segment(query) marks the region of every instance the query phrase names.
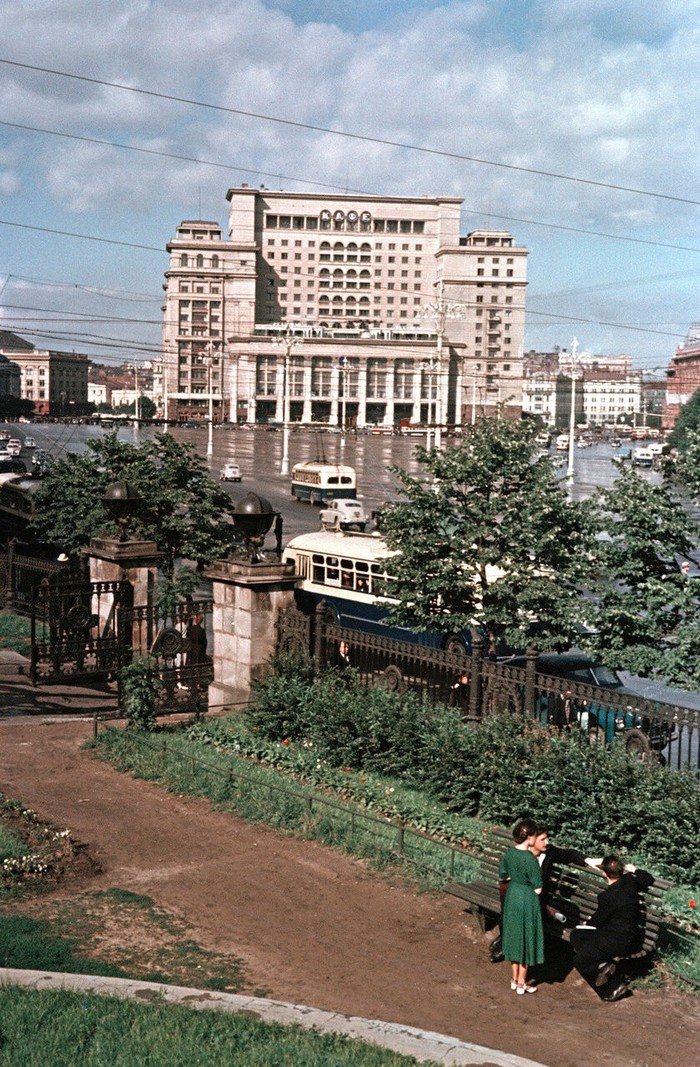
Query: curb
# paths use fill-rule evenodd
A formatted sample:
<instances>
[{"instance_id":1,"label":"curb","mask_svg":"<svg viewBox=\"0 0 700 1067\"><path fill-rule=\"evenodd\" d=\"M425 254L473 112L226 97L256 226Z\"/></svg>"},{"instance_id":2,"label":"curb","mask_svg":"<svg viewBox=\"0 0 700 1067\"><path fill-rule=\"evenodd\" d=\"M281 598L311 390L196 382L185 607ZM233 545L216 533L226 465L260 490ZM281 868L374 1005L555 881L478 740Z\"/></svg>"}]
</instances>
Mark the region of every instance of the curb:
<instances>
[{"instance_id":1,"label":"curb","mask_svg":"<svg viewBox=\"0 0 700 1067\"><path fill-rule=\"evenodd\" d=\"M13 985L36 990L64 990L86 994L105 995L145 1002L155 1001L182 1005L199 1010L214 1010L244 1014L262 1021L338 1033L392 1050L420 1061L430 1060L455 1067L546 1067L541 1063L467 1042L462 1042L448 1036L403 1025L324 1011L312 1007L241 995L221 993L171 985L122 979L50 972L0 968L0 985Z\"/></svg>"}]
</instances>

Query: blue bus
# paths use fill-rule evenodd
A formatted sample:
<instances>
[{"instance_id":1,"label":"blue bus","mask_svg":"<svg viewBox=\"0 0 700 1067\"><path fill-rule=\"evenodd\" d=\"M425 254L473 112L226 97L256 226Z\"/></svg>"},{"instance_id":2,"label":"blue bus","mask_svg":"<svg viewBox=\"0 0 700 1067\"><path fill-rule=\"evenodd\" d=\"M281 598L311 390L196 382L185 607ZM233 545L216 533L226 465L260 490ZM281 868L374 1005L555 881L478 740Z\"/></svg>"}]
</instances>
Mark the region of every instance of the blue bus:
<instances>
[{"instance_id":1,"label":"blue bus","mask_svg":"<svg viewBox=\"0 0 700 1067\"><path fill-rule=\"evenodd\" d=\"M306 461L296 464L292 469L292 481L291 490L292 496L300 500L320 505L326 501L338 498L355 499L357 493L355 468L346 465L328 463L324 461Z\"/></svg>"},{"instance_id":2,"label":"blue bus","mask_svg":"<svg viewBox=\"0 0 700 1067\"><path fill-rule=\"evenodd\" d=\"M361 632L463 654L471 650L471 639L468 633L441 634L435 631L417 631L405 626L387 623L386 618L390 606L396 602L384 594L392 552L378 533L335 532L321 531L300 535L290 540L283 553L283 561L294 564L295 572L301 579L297 591L297 601L303 612L312 613L321 601L328 609L335 623Z\"/></svg>"}]
</instances>

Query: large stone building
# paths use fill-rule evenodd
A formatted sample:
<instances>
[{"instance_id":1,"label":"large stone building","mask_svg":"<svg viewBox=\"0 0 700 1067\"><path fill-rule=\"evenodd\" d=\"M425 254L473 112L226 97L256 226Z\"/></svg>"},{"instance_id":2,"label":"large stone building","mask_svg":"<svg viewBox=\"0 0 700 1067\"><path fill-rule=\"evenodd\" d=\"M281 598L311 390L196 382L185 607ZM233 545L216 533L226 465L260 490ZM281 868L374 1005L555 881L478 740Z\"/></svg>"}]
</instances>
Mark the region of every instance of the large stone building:
<instances>
[{"instance_id":1,"label":"large stone building","mask_svg":"<svg viewBox=\"0 0 700 1067\"><path fill-rule=\"evenodd\" d=\"M507 231L479 230L460 237L460 198L451 197L387 197L274 192L244 187L229 190L230 219L227 239L216 222L183 220L167 247L171 260L166 274L162 366L154 369L154 392L169 419L213 418L244 422L292 422L392 426L405 422L459 426L481 414L502 410L514 415L521 411L522 369L527 253Z\"/></svg>"},{"instance_id":2,"label":"large stone building","mask_svg":"<svg viewBox=\"0 0 700 1067\"><path fill-rule=\"evenodd\" d=\"M700 323L693 323L683 344L679 345L666 372L667 380L666 395L662 415L662 426L666 429L672 428L682 407L700 387Z\"/></svg>"},{"instance_id":3,"label":"large stone building","mask_svg":"<svg viewBox=\"0 0 700 1067\"><path fill-rule=\"evenodd\" d=\"M613 425L623 421L633 424L648 410L643 400L643 384L641 372L632 372L632 358L628 355L594 355L585 352L577 354L575 358L565 349L557 348L548 352L528 351L524 357L523 410L539 417L552 428L566 429L570 423L572 366L575 362L574 376L576 383L574 396L575 422L597 426Z\"/></svg>"},{"instance_id":4,"label":"large stone building","mask_svg":"<svg viewBox=\"0 0 700 1067\"><path fill-rule=\"evenodd\" d=\"M0 352L19 367L21 375L21 398L32 401L34 414L62 417L73 415L84 415L88 409L87 381L89 362L87 355L72 353L37 349L29 342L14 333L5 330L0 336Z\"/></svg>"}]
</instances>

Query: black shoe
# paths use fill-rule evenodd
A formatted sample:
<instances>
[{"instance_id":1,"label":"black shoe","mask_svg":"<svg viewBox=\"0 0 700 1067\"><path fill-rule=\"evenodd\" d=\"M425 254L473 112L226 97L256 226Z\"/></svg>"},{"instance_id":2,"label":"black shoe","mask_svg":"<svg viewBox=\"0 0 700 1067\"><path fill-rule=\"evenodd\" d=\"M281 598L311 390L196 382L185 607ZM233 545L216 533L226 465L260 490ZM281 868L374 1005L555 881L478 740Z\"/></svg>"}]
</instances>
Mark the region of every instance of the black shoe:
<instances>
[{"instance_id":1,"label":"black shoe","mask_svg":"<svg viewBox=\"0 0 700 1067\"><path fill-rule=\"evenodd\" d=\"M616 972L616 962L602 962L599 966L594 984L596 989L600 989L606 985Z\"/></svg>"},{"instance_id":2,"label":"black shoe","mask_svg":"<svg viewBox=\"0 0 700 1067\"><path fill-rule=\"evenodd\" d=\"M602 996L602 999L606 1002L615 1002L627 996L630 992L629 988L623 981L617 985L609 992Z\"/></svg>"}]
</instances>

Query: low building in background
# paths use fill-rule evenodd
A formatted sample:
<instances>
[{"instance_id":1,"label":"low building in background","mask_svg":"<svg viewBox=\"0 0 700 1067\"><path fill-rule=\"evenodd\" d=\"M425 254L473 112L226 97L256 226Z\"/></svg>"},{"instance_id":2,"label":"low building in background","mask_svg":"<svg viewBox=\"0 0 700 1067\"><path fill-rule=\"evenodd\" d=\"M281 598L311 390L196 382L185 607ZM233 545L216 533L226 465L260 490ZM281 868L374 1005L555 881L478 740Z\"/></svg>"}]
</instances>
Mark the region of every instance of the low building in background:
<instances>
[{"instance_id":1,"label":"low building in background","mask_svg":"<svg viewBox=\"0 0 700 1067\"><path fill-rule=\"evenodd\" d=\"M689 401L695 391L700 389L700 323L693 323L684 342L678 347L666 371L666 391L662 414L662 427L667 430L672 428L683 405Z\"/></svg>"},{"instance_id":2,"label":"low building in background","mask_svg":"<svg viewBox=\"0 0 700 1067\"><path fill-rule=\"evenodd\" d=\"M0 353L19 367L21 378L21 397L32 402L34 415L61 417L82 417L90 412L87 387L89 360L87 355L49 350L38 350L29 342L17 335L3 330L0 334Z\"/></svg>"}]
</instances>

